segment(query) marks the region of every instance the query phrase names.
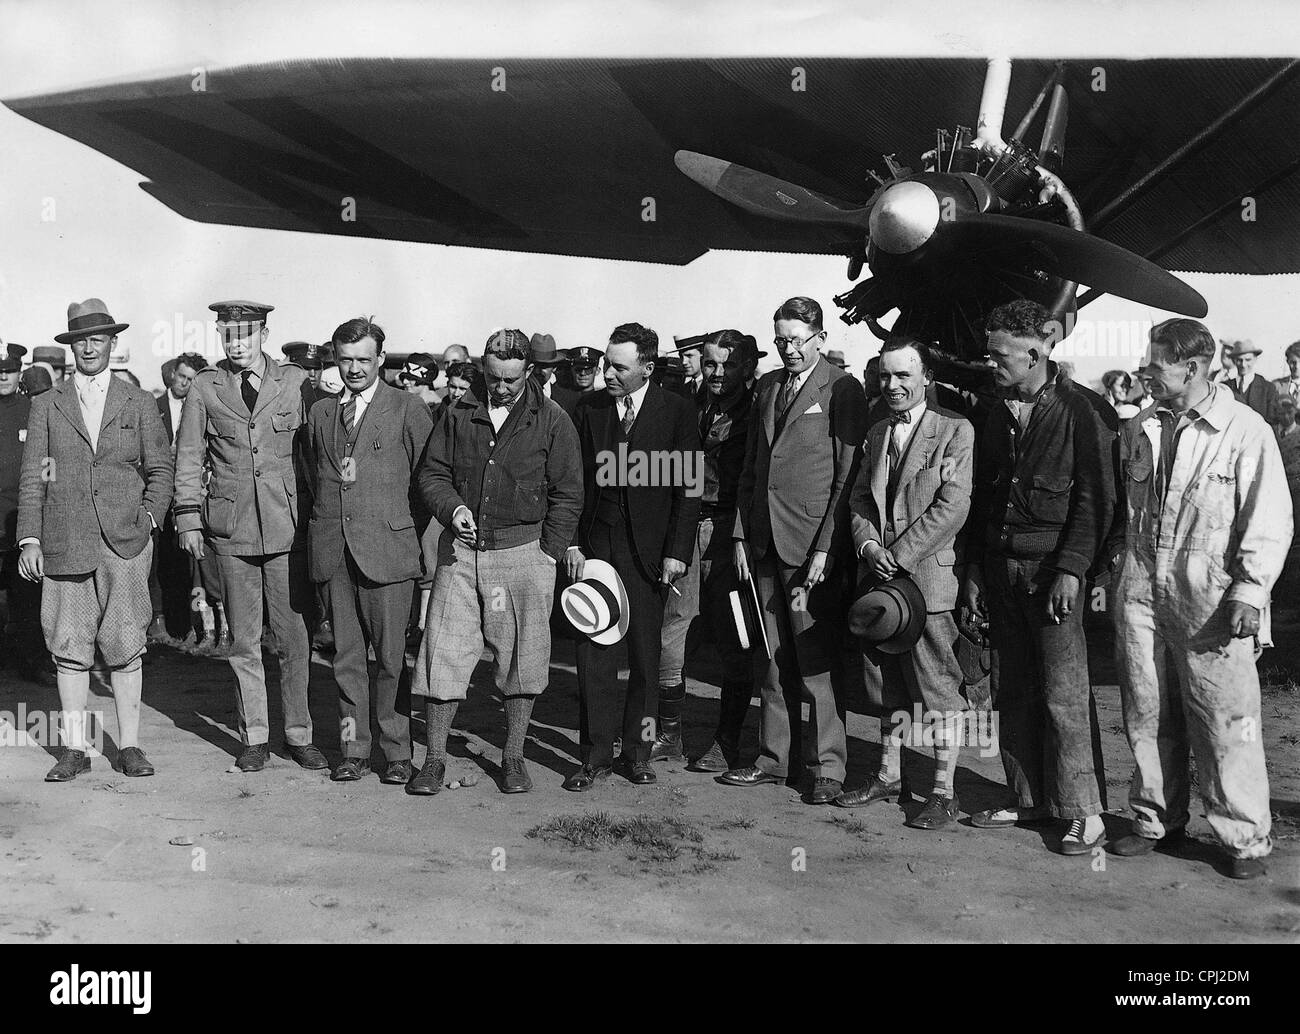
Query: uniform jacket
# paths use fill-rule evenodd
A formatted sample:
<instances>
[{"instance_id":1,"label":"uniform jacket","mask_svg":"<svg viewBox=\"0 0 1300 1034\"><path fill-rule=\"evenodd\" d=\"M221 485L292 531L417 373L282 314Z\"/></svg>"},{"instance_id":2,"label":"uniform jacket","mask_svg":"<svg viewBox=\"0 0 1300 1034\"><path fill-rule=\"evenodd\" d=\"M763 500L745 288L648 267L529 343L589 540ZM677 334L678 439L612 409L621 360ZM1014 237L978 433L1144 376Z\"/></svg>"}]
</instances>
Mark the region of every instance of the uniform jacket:
<instances>
[{"instance_id":1,"label":"uniform jacket","mask_svg":"<svg viewBox=\"0 0 1300 1034\"><path fill-rule=\"evenodd\" d=\"M242 400L240 374L226 359L197 373L183 408L177 449L174 517L177 533L204 529L215 553L222 555L262 555L288 551L305 545L304 494L310 490L301 444L311 396L302 389L308 373L292 363L278 364L268 357L260 392L251 415ZM205 457L212 470L205 499L202 478Z\"/></svg>"},{"instance_id":2,"label":"uniform jacket","mask_svg":"<svg viewBox=\"0 0 1300 1034\"><path fill-rule=\"evenodd\" d=\"M31 401L29 397L16 392L0 398L0 553L14 547L17 542L15 535L18 511L19 480L30 411Z\"/></svg>"},{"instance_id":3,"label":"uniform jacket","mask_svg":"<svg viewBox=\"0 0 1300 1034\"><path fill-rule=\"evenodd\" d=\"M421 398L377 380L374 394L353 431L351 450L341 417L339 396L328 396L310 409L305 449L311 475L313 503L309 528L309 570L312 581L328 581L342 562L346 545L363 574L374 583L390 584L420 577L421 567L417 521L411 505L411 476L421 461L433 425L427 405Z\"/></svg>"},{"instance_id":4,"label":"uniform jacket","mask_svg":"<svg viewBox=\"0 0 1300 1034\"><path fill-rule=\"evenodd\" d=\"M153 525L162 526L172 497L172 458L153 395L121 379L110 377L95 450L83 418L72 376L32 400L19 489L18 539L39 539L47 576L84 574L99 567L100 535L120 557L137 557L149 541Z\"/></svg>"},{"instance_id":5,"label":"uniform jacket","mask_svg":"<svg viewBox=\"0 0 1300 1034\"><path fill-rule=\"evenodd\" d=\"M548 400L531 377L499 433L493 428L486 405L469 392L449 408L433 433L419 476L420 492L435 517L445 528L460 505L468 506L477 526L482 549L507 548L538 540L542 551L557 561L570 543L582 505L581 461L574 425L554 400Z\"/></svg>"},{"instance_id":6,"label":"uniform jacket","mask_svg":"<svg viewBox=\"0 0 1300 1034\"><path fill-rule=\"evenodd\" d=\"M576 542L590 556L590 534L599 502L606 493L619 492L619 487L601 483L597 473L600 456L617 457L623 444L628 457L635 452L651 458L681 456L680 469L689 461L698 472L701 464L698 415L693 403L651 381L629 436L624 444L620 425L621 411L606 389L583 394L576 409L578 435L582 457L584 488L583 509ZM664 556L690 564L697 532L700 503L699 493L692 494L684 476L672 484L631 484L625 486L633 549L643 571L654 580L660 576Z\"/></svg>"},{"instance_id":7,"label":"uniform jacket","mask_svg":"<svg viewBox=\"0 0 1300 1034\"><path fill-rule=\"evenodd\" d=\"M785 382L785 371L771 371L758 381L748 437L746 458L739 485L737 517L733 537L746 539L761 558L772 547L784 563L797 568L819 550L843 560L851 555L849 491L859 463L868 407L861 384L820 356L790 407L778 435L777 402Z\"/></svg>"},{"instance_id":8,"label":"uniform jacket","mask_svg":"<svg viewBox=\"0 0 1300 1034\"><path fill-rule=\"evenodd\" d=\"M868 541L883 544L920 588L930 613L955 609L958 585L953 566L961 562L957 544L969 512L973 469L974 430L970 422L958 414L927 405L902 454L892 512L887 509L888 444L893 425L887 420L874 424L866 437L862 464L851 493L850 504L853 541L857 555Z\"/></svg>"},{"instance_id":9,"label":"uniform jacket","mask_svg":"<svg viewBox=\"0 0 1300 1034\"><path fill-rule=\"evenodd\" d=\"M1121 434L1121 462L1127 484L1128 520L1124 577L1129 578L1138 570L1153 571L1157 550L1173 559L1171 592L1193 598L1212 594L1214 606L1221 597L1264 609L1290 547L1293 527L1291 498L1275 436L1266 423L1224 386L1216 385L1211 403L1197 408L1201 416L1180 435L1167 494L1161 505L1156 474L1161 428L1154 404L1124 425Z\"/></svg>"}]
</instances>

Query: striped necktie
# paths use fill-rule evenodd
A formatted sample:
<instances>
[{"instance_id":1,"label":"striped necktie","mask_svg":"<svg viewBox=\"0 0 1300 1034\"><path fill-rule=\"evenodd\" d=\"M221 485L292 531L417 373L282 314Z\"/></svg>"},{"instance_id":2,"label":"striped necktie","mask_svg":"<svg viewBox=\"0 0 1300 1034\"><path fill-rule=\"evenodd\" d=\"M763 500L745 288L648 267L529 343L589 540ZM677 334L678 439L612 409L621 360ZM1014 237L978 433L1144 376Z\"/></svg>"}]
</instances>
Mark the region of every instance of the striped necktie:
<instances>
[{"instance_id":1,"label":"striped necktie","mask_svg":"<svg viewBox=\"0 0 1300 1034\"><path fill-rule=\"evenodd\" d=\"M350 436L353 430L355 419L358 395L352 394L342 409L342 418L346 433Z\"/></svg>"},{"instance_id":2,"label":"striped necktie","mask_svg":"<svg viewBox=\"0 0 1300 1034\"><path fill-rule=\"evenodd\" d=\"M621 425L624 436L629 434L635 422L636 416L632 397L629 395L624 397L625 411L623 416Z\"/></svg>"}]
</instances>

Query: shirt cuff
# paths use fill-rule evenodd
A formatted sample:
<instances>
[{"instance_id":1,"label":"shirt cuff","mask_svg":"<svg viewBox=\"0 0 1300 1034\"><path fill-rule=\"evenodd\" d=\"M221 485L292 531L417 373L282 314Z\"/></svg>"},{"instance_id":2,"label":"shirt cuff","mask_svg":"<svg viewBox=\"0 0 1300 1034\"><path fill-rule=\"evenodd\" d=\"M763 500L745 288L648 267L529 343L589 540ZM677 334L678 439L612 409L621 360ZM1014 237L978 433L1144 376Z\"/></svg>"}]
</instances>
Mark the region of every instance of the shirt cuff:
<instances>
[{"instance_id":1,"label":"shirt cuff","mask_svg":"<svg viewBox=\"0 0 1300 1034\"><path fill-rule=\"evenodd\" d=\"M35 544L39 545L39 538L30 536L22 539L17 543L19 549L28 544Z\"/></svg>"},{"instance_id":2,"label":"shirt cuff","mask_svg":"<svg viewBox=\"0 0 1300 1034\"><path fill-rule=\"evenodd\" d=\"M1243 603L1262 611L1267 607L1269 599L1269 593L1263 586L1253 583L1242 581L1236 581L1230 587L1225 595L1226 601Z\"/></svg>"}]
</instances>

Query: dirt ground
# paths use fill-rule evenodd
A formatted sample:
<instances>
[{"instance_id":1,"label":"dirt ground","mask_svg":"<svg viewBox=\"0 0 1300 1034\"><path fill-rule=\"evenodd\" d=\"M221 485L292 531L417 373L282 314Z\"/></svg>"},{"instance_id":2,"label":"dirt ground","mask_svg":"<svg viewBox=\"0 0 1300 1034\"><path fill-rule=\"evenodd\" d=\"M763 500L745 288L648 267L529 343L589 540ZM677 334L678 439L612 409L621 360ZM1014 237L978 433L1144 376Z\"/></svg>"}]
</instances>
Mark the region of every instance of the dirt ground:
<instances>
[{"instance_id":1,"label":"dirt ground","mask_svg":"<svg viewBox=\"0 0 1300 1034\"><path fill-rule=\"evenodd\" d=\"M225 661L163 646L146 669L142 743L159 772L151 779L126 779L112 769L114 720L108 686L96 683L92 705L104 709L110 738L90 773L64 785L43 783L53 752L29 741L0 750L0 942L533 941L1019 941L1296 942L1300 929L1300 620L1278 618L1278 641L1288 646L1267 654L1263 716L1277 840L1267 877L1245 885L1226 879L1197 804L1186 849L1139 859L1064 857L1049 850L1053 836L1028 829L985 831L969 826L967 814L1005 801L999 759L964 751L957 781L963 824L942 834L910 830L893 803L854 811L804 805L788 787L728 788L673 763L657 765L659 784L639 789L615 776L589 794L567 794L559 784L575 768L577 703L572 645L557 642L551 686L536 708L527 757L536 787L531 794L503 796L494 785L505 721L486 663L481 664L452 738L449 778L479 777L475 785L415 799L377 780L335 785L324 772L303 772L280 752L260 775L229 772L237 751L231 670ZM1131 762L1102 626L1093 646L1112 836L1122 835ZM687 742L703 748L716 718L717 668L706 646L691 658ZM316 739L334 762L338 756L336 694L327 658L314 657L312 693ZM879 756L877 721L860 713L850 713L850 786L867 779ZM56 709L58 694L5 674L0 711ZM556 836L583 824L607 832L611 842L583 848ZM912 749L905 760L914 785L929 786L929 752ZM753 756L758 718L755 699L746 728L745 757ZM652 837L617 840L639 815Z\"/></svg>"}]
</instances>

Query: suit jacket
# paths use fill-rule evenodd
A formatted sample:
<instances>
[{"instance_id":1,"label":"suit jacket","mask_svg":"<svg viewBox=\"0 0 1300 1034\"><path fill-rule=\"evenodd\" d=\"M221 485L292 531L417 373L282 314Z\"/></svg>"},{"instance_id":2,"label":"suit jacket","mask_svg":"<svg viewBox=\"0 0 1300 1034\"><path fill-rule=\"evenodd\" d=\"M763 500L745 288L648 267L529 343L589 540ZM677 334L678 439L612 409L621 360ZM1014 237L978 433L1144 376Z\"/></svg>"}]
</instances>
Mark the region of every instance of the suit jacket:
<instances>
[{"instance_id":1,"label":"suit jacket","mask_svg":"<svg viewBox=\"0 0 1300 1034\"><path fill-rule=\"evenodd\" d=\"M268 358L261 389L251 415L242 398L240 374L226 359L197 373L183 408L177 448L174 516L177 533L204 529L214 552L220 555L263 555L289 551L304 546L306 520L299 515L309 484L301 444L310 398L302 389L308 373L292 363L279 364ZM205 460L211 468L211 478L204 498L202 476Z\"/></svg>"},{"instance_id":2,"label":"suit jacket","mask_svg":"<svg viewBox=\"0 0 1300 1034\"><path fill-rule=\"evenodd\" d=\"M40 541L47 576L82 575L99 567L100 536L120 557L137 557L149 541L153 524L162 527L172 495L172 457L153 395L121 379L110 377L96 446L93 451L72 376L32 400L19 487L18 540L33 537Z\"/></svg>"},{"instance_id":3,"label":"suit jacket","mask_svg":"<svg viewBox=\"0 0 1300 1034\"><path fill-rule=\"evenodd\" d=\"M310 409L305 445L311 475L313 504L309 528L309 572L313 581L328 581L342 562L346 545L364 576L376 583L390 584L417 578L421 573L420 543L411 502L412 474L421 460L433 426L427 404L418 397L380 381L353 434L352 465L343 462L349 456L338 396L328 396Z\"/></svg>"},{"instance_id":4,"label":"suit jacket","mask_svg":"<svg viewBox=\"0 0 1300 1034\"><path fill-rule=\"evenodd\" d=\"M1290 391L1291 377L1288 375L1273 380L1272 383L1277 393L1279 399L1291 397Z\"/></svg>"},{"instance_id":5,"label":"suit jacket","mask_svg":"<svg viewBox=\"0 0 1300 1034\"><path fill-rule=\"evenodd\" d=\"M164 389L163 393L157 397L156 402L159 413L169 444L174 442L176 430L172 425L171 414L169 402L170 390Z\"/></svg>"},{"instance_id":6,"label":"suit jacket","mask_svg":"<svg viewBox=\"0 0 1300 1034\"><path fill-rule=\"evenodd\" d=\"M18 494L20 474L29 419L31 401L29 397L15 392L8 396L0 397L0 554L17 544L15 535L18 510Z\"/></svg>"},{"instance_id":7,"label":"suit jacket","mask_svg":"<svg viewBox=\"0 0 1300 1034\"><path fill-rule=\"evenodd\" d=\"M1278 408L1279 404L1278 389L1268 380L1257 374L1252 378L1250 385L1244 393L1240 389L1240 379L1234 376L1226 382L1232 387L1237 399L1249 406L1271 425L1276 424L1279 419Z\"/></svg>"},{"instance_id":8,"label":"suit jacket","mask_svg":"<svg viewBox=\"0 0 1300 1034\"><path fill-rule=\"evenodd\" d=\"M924 596L929 612L952 611L956 606L958 584L953 567L961 561L957 543L969 512L972 488L974 433L971 423L960 415L928 405L902 454L891 511L887 509L888 445L893 425L887 420L874 424L866 437L862 464L850 495L851 525L856 555L868 541L879 543L890 550L900 567L913 578Z\"/></svg>"},{"instance_id":9,"label":"suit jacket","mask_svg":"<svg viewBox=\"0 0 1300 1034\"><path fill-rule=\"evenodd\" d=\"M759 379L740 484L734 538L746 539L760 558L772 547L787 566L799 567L818 550L842 559L851 555L848 490L855 476L866 427L867 405L862 387L850 375L820 357L788 410L779 434L777 404L787 376L783 370L769 372Z\"/></svg>"},{"instance_id":10,"label":"suit jacket","mask_svg":"<svg viewBox=\"0 0 1300 1034\"><path fill-rule=\"evenodd\" d=\"M690 565L700 509L700 494L689 494L686 483L662 485L630 485L626 487L632 544L641 568L653 581L660 577L663 557L670 557ZM692 403L651 382L626 444L626 455L638 453L688 457L701 478L703 467L697 413ZM584 501L576 542L590 556L590 533L598 504L603 494L619 489L601 484L596 472L601 457L617 457L622 442L619 411L607 390L584 393L576 409L578 435L583 459Z\"/></svg>"}]
</instances>

